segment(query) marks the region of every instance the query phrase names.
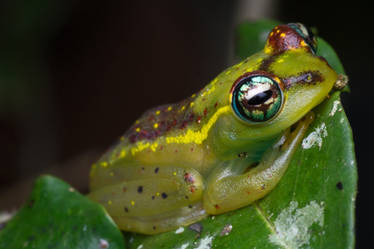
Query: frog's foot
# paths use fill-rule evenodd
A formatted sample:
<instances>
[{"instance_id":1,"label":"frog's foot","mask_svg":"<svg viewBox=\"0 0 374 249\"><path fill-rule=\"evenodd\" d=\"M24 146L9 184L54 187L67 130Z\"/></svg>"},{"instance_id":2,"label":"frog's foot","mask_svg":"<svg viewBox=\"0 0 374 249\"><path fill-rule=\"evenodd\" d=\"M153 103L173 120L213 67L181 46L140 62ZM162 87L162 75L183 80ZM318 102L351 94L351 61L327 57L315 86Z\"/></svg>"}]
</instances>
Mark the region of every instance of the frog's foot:
<instances>
[{"instance_id":1,"label":"frog's foot","mask_svg":"<svg viewBox=\"0 0 374 249\"><path fill-rule=\"evenodd\" d=\"M255 167L239 175L233 175L225 176L229 166L235 168L235 162L222 170L222 174L217 174L217 180L212 180L210 185L208 185L203 198L203 205L208 214L217 214L240 208L249 204L258 199L263 197L275 187L285 172L292 157L303 137L308 127L314 118L314 114L310 112L301 120L296 125L295 129L289 129L275 145L266 151L260 163ZM240 163L238 158L238 163Z\"/></svg>"},{"instance_id":2,"label":"frog's foot","mask_svg":"<svg viewBox=\"0 0 374 249\"><path fill-rule=\"evenodd\" d=\"M127 179L123 181L94 190L89 195L90 198L102 204L120 228L123 230L133 231L148 234L154 234L174 229L182 225L187 225L195 222L206 216L205 212L202 208L201 202L203 190L203 180L201 175L195 170L191 168L181 168L164 166L160 167L149 167L130 167L122 169L129 172L127 175L134 175L134 170L138 170L137 179Z\"/></svg>"}]
</instances>

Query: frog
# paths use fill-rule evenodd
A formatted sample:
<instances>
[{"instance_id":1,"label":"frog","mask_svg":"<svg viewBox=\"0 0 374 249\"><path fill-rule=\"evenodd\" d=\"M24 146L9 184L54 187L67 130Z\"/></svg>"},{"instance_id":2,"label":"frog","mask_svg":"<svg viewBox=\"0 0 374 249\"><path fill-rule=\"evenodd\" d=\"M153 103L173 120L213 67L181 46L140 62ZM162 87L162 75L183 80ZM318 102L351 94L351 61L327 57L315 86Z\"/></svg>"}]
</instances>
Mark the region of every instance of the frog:
<instances>
[{"instance_id":1,"label":"frog","mask_svg":"<svg viewBox=\"0 0 374 249\"><path fill-rule=\"evenodd\" d=\"M276 26L270 31L263 49L240 62L226 69L199 91L177 103L159 106L146 111L92 167L90 173L90 192L87 197L103 205L120 229L145 234L157 234L195 223L211 215L217 215L245 207L269 194L277 185L286 172L292 158L314 118L312 109L326 99L341 77L334 70L324 58L316 54L316 40L311 31L302 23L290 23Z\"/></svg>"}]
</instances>

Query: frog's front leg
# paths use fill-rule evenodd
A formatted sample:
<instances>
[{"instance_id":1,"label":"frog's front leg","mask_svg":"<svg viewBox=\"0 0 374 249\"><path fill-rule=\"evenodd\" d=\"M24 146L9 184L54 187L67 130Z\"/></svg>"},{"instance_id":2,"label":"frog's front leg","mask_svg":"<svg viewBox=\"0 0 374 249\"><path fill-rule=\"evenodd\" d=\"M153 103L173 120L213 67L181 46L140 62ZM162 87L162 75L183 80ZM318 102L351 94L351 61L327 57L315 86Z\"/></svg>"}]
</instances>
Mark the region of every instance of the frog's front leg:
<instances>
[{"instance_id":1,"label":"frog's front leg","mask_svg":"<svg viewBox=\"0 0 374 249\"><path fill-rule=\"evenodd\" d=\"M114 177L120 175L123 180L113 183L93 190L89 195L90 198L102 204L121 229L130 231L134 231L147 234L153 234L167 231L182 225L187 225L196 222L207 215L203 209L201 204L203 189L203 178L195 169L167 166L130 166L113 168L111 172Z\"/></svg>"},{"instance_id":2,"label":"frog's front leg","mask_svg":"<svg viewBox=\"0 0 374 249\"><path fill-rule=\"evenodd\" d=\"M208 214L218 214L243 207L264 196L274 188L284 174L293 155L301 141L309 125L314 118L313 113L308 113L303 119L299 121L295 130L286 132L279 142L265 152L261 161L257 166L242 174L235 174L236 168L235 162L219 169L220 172L214 175L214 179L210 179L203 198L203 205ZM230 172L234 172L232 175Z\"/></svg>"}]
</instances>

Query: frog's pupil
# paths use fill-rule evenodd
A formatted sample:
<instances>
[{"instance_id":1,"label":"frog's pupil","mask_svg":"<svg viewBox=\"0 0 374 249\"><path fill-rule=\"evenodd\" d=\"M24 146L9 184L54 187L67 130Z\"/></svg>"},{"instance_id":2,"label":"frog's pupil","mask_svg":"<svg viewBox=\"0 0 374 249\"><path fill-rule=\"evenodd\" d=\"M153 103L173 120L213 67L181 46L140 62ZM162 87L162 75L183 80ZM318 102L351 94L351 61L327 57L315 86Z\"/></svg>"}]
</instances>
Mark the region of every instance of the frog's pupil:
<instances>
[{"instance_id":1,"label":"frog's pupil","mask_svg":"<svg viewBox=\"0 0 374 249\"><path fill-rule=\"evenodd\" d=\"M257 105L262 104L268 100L269 99L270 99L273 94L271 90L268 90L257 94L247 101L248 104L251 105Z\"/></svg>"}]
</instances>

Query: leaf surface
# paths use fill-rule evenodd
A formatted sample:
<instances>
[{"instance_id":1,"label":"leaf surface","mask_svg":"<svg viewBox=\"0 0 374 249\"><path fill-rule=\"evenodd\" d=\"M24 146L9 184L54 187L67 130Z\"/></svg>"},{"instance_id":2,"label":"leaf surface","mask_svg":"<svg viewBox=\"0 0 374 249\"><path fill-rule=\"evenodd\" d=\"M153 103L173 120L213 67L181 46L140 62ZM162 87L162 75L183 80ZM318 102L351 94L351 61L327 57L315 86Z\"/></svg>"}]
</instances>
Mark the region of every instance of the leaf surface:
<instances>
[{"instance_id":1,"label":"leaf surface","mask_svg":"<svg viewBox=\"0 0 374 249\"><path fill-rule=\"evenodd\" d=\"M89 248L102 249L108 248L115 249L124 249L124 239L121 233L102 207L77 192L66 183L52 176L42 176L36 182L29 200L26 204L5 226L0 232L0 248L15 249L23 248L58 249L74 248L91 249Z\"/></svg>"}]
</instances>

